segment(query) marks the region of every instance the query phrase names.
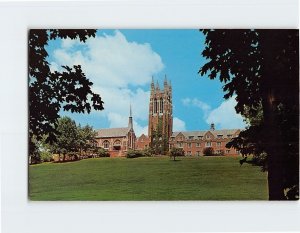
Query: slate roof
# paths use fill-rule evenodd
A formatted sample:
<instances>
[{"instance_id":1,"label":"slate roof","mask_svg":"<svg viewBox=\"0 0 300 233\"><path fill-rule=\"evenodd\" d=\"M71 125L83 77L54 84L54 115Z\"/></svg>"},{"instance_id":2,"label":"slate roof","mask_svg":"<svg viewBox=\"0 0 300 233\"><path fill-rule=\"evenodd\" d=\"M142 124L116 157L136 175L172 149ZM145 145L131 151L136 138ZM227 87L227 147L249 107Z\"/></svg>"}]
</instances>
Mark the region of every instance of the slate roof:
<instances>
[{"instance_id":1,"label":"slate roof","mask_svg":"<svg viewBox=\"0 0 300 233\"><path fill-rule=\"evenodd\" d=\"M118 137L126 137L128 132L129 132L130 129L127 127L125 128L111 128L101 129L97 130L97 137L100 138Z\"/></svg>"},{"instance_id":2,"label":"slate roof","mask_svg":"<svg viewBox=\"0 0 300 233\"><path fill-rule=\"evenodd\" d=\"M226 129L222 130L215 130L197 131L181 131L173 132L172 137L176 137L179 133L182 133L187 139L190 136L194 136L195 138L199 136L204 136L207 132L211 132L214 136L215 137L217 137L217 135L222 135L224 138L228 136L226 135L232 135L236 133L236 132L240 130L241 129Z\"/></svg>"}]
</instances>

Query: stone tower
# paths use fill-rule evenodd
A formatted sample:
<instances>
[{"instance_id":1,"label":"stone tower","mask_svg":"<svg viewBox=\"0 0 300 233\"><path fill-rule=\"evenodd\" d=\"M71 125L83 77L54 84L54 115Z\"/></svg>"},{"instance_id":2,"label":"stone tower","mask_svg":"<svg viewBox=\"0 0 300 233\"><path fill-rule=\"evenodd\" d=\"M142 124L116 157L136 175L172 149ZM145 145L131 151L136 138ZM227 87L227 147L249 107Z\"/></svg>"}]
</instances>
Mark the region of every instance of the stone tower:
<instances>
[{"instance_id":1,"label":"stone tower","mask_svg":"<svg viewBox=\"0 0 300 233\"><path fill-rule=\"evenodd\" d=\"M162 137L168 140L172 134L173 124L172 98L172 92L171 81L169 83L165 74L164 84L162 89L161 89L157 80L156 86L152 76L151 89L150 98L149 111L149 115L148 134L151 141L153 138L153 134L160 126L162 133Z\"/></svg>"}]
</instances>

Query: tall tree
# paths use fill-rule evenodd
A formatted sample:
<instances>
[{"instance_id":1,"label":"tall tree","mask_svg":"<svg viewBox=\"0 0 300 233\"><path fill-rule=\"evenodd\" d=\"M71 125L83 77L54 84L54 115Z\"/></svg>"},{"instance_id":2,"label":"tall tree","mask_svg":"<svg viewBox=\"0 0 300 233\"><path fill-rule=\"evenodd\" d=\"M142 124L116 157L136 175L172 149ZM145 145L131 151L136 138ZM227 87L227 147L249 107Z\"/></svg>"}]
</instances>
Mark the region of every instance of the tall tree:
<instances>
[{"instance_id":1,"label":"tall tree","mask_svg":"<svg viewBox=\"0 0 300 233\"><path fill-rule=\"evenodd\" d=\"M103 102L100 96L92 91L92 84L82 71L80 64L74 65L73 67L63 66L63 71L58 71L50 72L49 63L47 60L48 54L45 48L49 41L59 38L66 39L64 38L78 39L84 43L90 36L95 37L96 30L89 30L77 29L73 30L51 29L34 29L29 31L29 55L28 59L29 65L29 155L34 152L33 136L39 141L43 135L48 135L48 140L51 141L55 140L57 121L59 117L59 112L62 108L67 111L76 112L90 112L92 108L99 110L103 110Z\"/></svg>"},{"instance_id":2,"label":"tall tree","mask_svg":"<svg viewBox=\"0 0 300 233\"><path fill-rule=\"evenodd\" d=\"M205 42L206 46L202 54L208 61L200 68L199 73L204 76L207 72L210 79L219 78L224 84L223 89L225 93L224 98L226 99L235 95L237 100L236 111L247 117L259 114L258 110L260 105L262 106L262 123L259 125L261 134L253 137L261 140L262 149L267 153L269 200L295 199L299 199L299 125L298 121L299 113L299 102L298 98L299 90L299 57L298 30L201 30L206 37ZM292 191L294 195L284 195ZM253 130L251 125L248 130Z\"/></svg>"},{"instance_id":3,"label":"tall tree","mask_svg":"<svg viewBox=\"0 0 300 233\"><path fill-rule=\"evenodd\" d=\"M79 139L77 127L75 121L68 117L63 117L58 120L58 121L56 129L56 139L54 143L52 143L52 150L54 153L58 153L60 158L61 153L63 156L63 161L65 161L65 158L66 154L70 153L74 153L77 151L78 143L78 137Z\"/></svg>"}]
</instances>

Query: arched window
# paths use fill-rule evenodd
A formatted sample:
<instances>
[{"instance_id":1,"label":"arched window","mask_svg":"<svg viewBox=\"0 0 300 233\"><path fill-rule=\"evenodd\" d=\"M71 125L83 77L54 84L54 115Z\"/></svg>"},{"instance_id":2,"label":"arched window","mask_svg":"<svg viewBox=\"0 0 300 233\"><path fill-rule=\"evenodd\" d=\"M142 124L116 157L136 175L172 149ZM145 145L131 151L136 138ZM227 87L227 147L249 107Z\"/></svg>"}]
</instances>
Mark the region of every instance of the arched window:
<instances>
[{"instance_id":1,"label":"arched window","mask_svg":"<svg viewBox=\"0 0 300 233\"><path fill-rule=\"evenodd\" d=\"M114 141L113 145L113 149L116 150L120 150L121 148L121 141L117 139L117 140Z\"/></svg>"},{"instance_id":2,"label":"arched window","mask_svg":"<svg viewBox=\"0 0 300 233\"><path fill-rule=\"evenodd\" d=\"M157 99L155 97L154 102L154 113L157 113L157 109L158 111L157 106Z\"/></svg>"},{"instance_id":3,"label":"arched window","mask_svg":"<svg viewBox=\"0 0 300 233\"><path fill-rule=\"evenodd\" d=\"M163 98L160 98L160 113L163 113Z\"/></svg>"},{"instance_id":4,"label":"arched window","mask_svg":"<svg viewBox=\"0 0 300 233\"><path fill-rule=\"evenodd\" d=\"M109 149L109 146L110 144L108 140L105 140L103 143L104 150L105 149Z\"/></svg>"},{"instance_id":5,"label":"arched window","mask_svg":"<svg viewBox=\"0 0 300 233\"><path fill-rule=\"evenodd\" d=\"M116 140L115 142L114 140L114 146L121 146L121 141L120 140Z\"/></svg>"}]
</instances>

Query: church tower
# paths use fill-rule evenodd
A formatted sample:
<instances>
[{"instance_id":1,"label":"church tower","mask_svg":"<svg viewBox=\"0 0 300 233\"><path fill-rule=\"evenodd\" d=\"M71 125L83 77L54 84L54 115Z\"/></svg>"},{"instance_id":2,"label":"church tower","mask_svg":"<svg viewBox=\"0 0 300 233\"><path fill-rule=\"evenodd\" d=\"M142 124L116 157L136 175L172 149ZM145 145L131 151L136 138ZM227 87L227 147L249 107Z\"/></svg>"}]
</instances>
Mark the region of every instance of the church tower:
<instances>
[{"instance_id":1,"label":"church tower","mask_svg":"<svg viewBox=\"0 0 300 233\"><path fill-rule=\"evenodd\" d=\"M173 123L172 96L172 90L171 83L167 79L166 74L165 77L162 90L160 87L158 81L154 85L154 80L152 76L151 89L150 98L149 113L148 135L151 141L151 142L156 139L153 137L158 135L158 137L156 140L161 140L166 139L168 144L169 137L172 135Z\"/></svg>"},{"instance_id":2,"label":"church tower","mask_svg":"<svg viewBox=\"0 0 300 233\"><path fill-rule=\"evenodd\" d=\"M133 123L132 114L131 103L130 106L130 111L128 125L128 149L135 149L135 144L136 138L133 128Z\"/></svg>"}]
</instances>

